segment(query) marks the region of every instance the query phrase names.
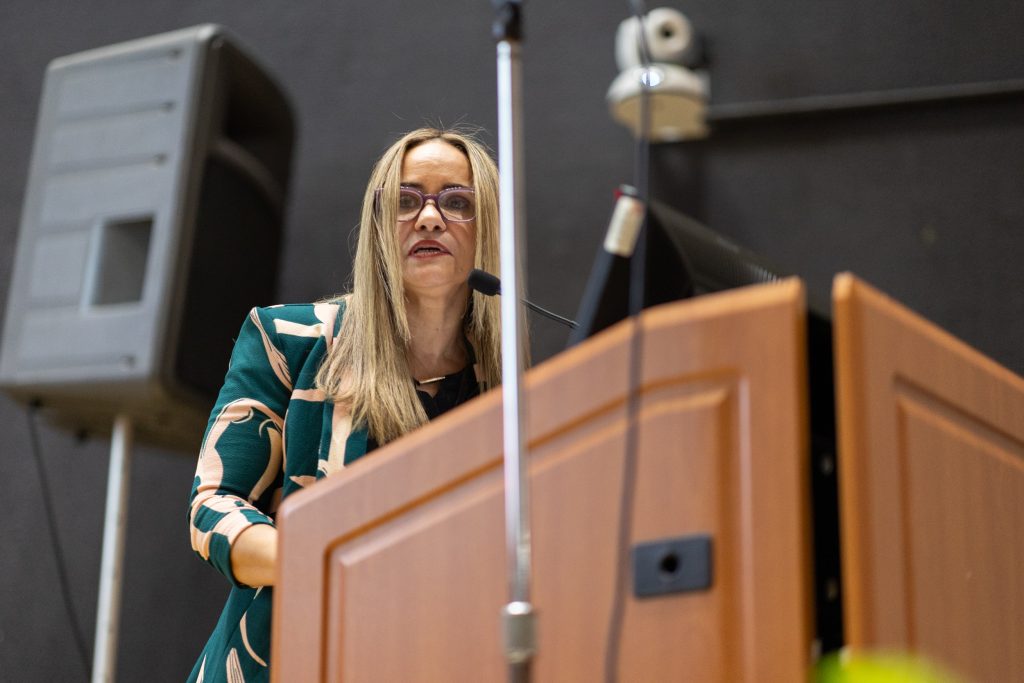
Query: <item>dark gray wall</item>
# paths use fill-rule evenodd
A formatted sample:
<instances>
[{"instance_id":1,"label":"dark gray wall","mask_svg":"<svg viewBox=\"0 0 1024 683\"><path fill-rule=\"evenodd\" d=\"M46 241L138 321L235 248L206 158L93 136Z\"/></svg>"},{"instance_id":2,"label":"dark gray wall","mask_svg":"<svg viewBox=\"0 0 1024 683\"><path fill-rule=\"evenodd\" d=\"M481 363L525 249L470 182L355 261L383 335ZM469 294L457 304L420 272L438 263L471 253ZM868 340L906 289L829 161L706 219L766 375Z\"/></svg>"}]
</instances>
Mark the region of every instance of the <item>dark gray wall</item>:
<instances>
[{"instance_id":1,"label":"dark gray wall","mask_svg":"<svg viewBox=\"0 0 1024 683\"><path fill-rule=\"evenodd\" d=\"M1024 279L1016 262L1024 247L1023 127L1020 98L992 102L949 104L822 117L740 121L718 127L708 141L662 147L654 152L652 181L656 194L806 278L813 294L825 294L833 272L852 269L1012 368L1024 372ZM0 242L11 245L16 236L45 64L57 56L204 22L227 25L292 94L300 130L277 300L304 301L342 288L348 273L348 243L369 166L393 137L426 121L479 123L493 144L496 118L491 11L488 2L279 3L262 0L67 3L50 0L7 0L0 5L0 150ZM1021 77L1024 6L1016 0L973 3L788 0L784 3L677 1L709 39L713 101L717 105ZM536 301L572 314L611 209L611 190L632 177L632 140L605 114L604 93L615 74L612 39L627 3L563 0L528 4L525 53L529 282ZM195 456L139 447L134 460L119 674L122 680L182 680L219 612L228 584L189 551L184 509ZM0 456L0 489L6 514L0 534L0 681L84 680L59 595L25 411L0 397L0 420L5 437ZM76 609L92 644L108 446L103 439L81 441L44 425L40 438ZM550 323L534 320L536 358L555 354L566 336ZM0 302L6 301L13 251L0 251Z\"/></svg>"}]
</instances>

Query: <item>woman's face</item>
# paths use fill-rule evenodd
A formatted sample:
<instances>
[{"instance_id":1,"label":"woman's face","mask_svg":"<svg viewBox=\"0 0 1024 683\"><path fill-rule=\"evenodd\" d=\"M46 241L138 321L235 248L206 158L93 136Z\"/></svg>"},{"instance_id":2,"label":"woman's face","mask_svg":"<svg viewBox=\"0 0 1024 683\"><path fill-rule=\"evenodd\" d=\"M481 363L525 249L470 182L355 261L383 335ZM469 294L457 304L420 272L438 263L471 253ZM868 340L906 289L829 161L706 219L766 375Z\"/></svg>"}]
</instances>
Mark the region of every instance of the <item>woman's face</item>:
<instances>
[{"instance_id":1,"label":"woman's face","mask_svg":"<svg viewBox=\"0 0 1024 683\"><path fill-rule=\"evenodd\" d=\"M464 293L468 276L474 266L476 241L476 220L462 221L446 220L440 211L436 200L430 199L424 202L421 210L412 218L398 221L399 246L403 261L404 286L407 292L416 295L452 297ZM473 179L468 159L461 151L443 140L432 140L417 145L405 153L402 165L401 184L404 188L413 188L425 195L436 194L451 188L473 188Z\"/></svg>"}]
</instances>

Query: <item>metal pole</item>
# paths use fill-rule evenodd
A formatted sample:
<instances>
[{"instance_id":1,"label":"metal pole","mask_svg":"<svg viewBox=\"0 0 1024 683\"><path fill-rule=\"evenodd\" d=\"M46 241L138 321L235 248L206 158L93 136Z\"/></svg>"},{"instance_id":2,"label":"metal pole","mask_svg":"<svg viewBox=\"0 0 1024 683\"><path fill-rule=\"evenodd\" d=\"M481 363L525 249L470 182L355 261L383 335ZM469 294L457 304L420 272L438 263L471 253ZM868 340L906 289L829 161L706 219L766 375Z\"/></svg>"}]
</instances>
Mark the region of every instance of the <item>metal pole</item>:
<instances>
[{"instance_id":1,"label":"metal pole","mask_svg":"<svg viewBox=\"0 0 1024 683\"><path fill-rule=\"evenodd\" d=\"M114 420L108 476L105 518L93 663L92 683L112 683L115 678L117 659L118 632L120 611L127 507L131 462L133 431L131 422L127 415L119 414Z\"/></svg>"},{"instance_id":2,"label":"metal pole","mask_svg":"<svg viewBox=\"0 0 1024 683\"><path fill-rule=\"evenodd\" d=\"M502 364L506 538L510 600L502 610L505 655L509 665L509 680L514 682L530 680L530 665L535 652L535 614L530 600L531 554L529 515L528 473L523 441L525 416L522 410L523 332L521 302L525 288L523 282L525 260L518 257L525 230L522 191L521 75L519 49L520 4L508 3L499 8L499 19L495 25L497 45L498 120L499 144L501 276L504 293L501 302L502 324Z\"/></svg>"}]
</instances>

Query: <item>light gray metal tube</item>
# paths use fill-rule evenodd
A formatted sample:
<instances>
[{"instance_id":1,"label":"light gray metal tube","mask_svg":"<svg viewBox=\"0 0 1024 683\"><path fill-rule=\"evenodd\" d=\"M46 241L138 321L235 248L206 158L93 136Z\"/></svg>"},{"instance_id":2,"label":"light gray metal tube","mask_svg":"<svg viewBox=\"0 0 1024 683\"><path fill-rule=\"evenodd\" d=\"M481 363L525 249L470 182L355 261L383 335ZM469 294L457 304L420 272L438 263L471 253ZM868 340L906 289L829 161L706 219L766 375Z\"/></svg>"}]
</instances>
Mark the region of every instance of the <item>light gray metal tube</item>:
<instances>
[{"instance_id":1,"label":"light gray metal tube","mask_svg":"<svg viewBox=\"0 0 1024 683\"><path fill-rule=\"evenodd\" d=\"M505 294L501 300L505 507L510 601L502 610L505 639L505 653L511 667L510 676L516 680L533 657L535 646L534 612L530 604L531 562L528 475L523 439L525 435L525 412L522 408L523 342L523 310L525 259L519 256L525 233L521 175L522 164L521 125L521 80L518 44L504 39L497 44L500 200L501 277Z\"/></svg>"},{"instance_id":2,"label":"light gray metal tube","mask_svg":"<svg viewBox=\"0 0 1024 683\"><path fill-rule=\"evenodd\" d=\"M114 420L108 476L104 532L100 576L92 677L92 683L113 683L117 664L118 635L122 588L124 551L133 436L133 426L127 415L119 414Z\"/></svg>"}]
</instances>

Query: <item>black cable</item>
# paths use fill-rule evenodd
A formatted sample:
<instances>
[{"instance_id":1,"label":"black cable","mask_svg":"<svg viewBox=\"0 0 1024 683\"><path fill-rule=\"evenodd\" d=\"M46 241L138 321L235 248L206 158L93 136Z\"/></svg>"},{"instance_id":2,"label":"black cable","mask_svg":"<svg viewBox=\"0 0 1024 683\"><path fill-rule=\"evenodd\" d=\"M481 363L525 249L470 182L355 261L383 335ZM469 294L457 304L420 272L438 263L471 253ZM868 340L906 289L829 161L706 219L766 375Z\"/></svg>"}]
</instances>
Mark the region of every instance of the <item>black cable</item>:
<instances>
[{"instance_id":1,"label":"black cable","mask_svg":"<svg viewBox=\"0 0 1024 683\"><path fill-rule=\"evenodd\" d=\"M649 73L651 62L644 29L643 19L646 13L643 0L629 0L639 26L638 34L641 62L643 67L639 103L639 124L637 133L635 153L634 184L639 199L645 207L645 218L641 225L633 255L630 261L629 314L634 326L629 352L628 394L626 406L626 438L624 446L619 519L615 556L617 560L614 591L605 652L605 683L614 683L617 679L625 603L631 579L630 560L630 548L634 501L636 493L637 447L639 431L643 331L638 319L644 304L647 229L646 208L648 204L650 143Z\"/></svg>"},{"instance_id":2,"label":"black cable","mask_svg":"<svg viewBox=\"0 0 1024 683\"><path fill-rule=\"evenodd\" d=\"M55 557L58 579L64 604L72 629L81 664L85 671L86 681L90 678L92 668L87 646L72 600L63 551L61 547L53 512L53 501L39 445L38 429L35 418L39 405L33 403L28 410L28 418L31 449L35 461L39 479L43 505L53 552Z\"/></svg>"}]
</instances>

